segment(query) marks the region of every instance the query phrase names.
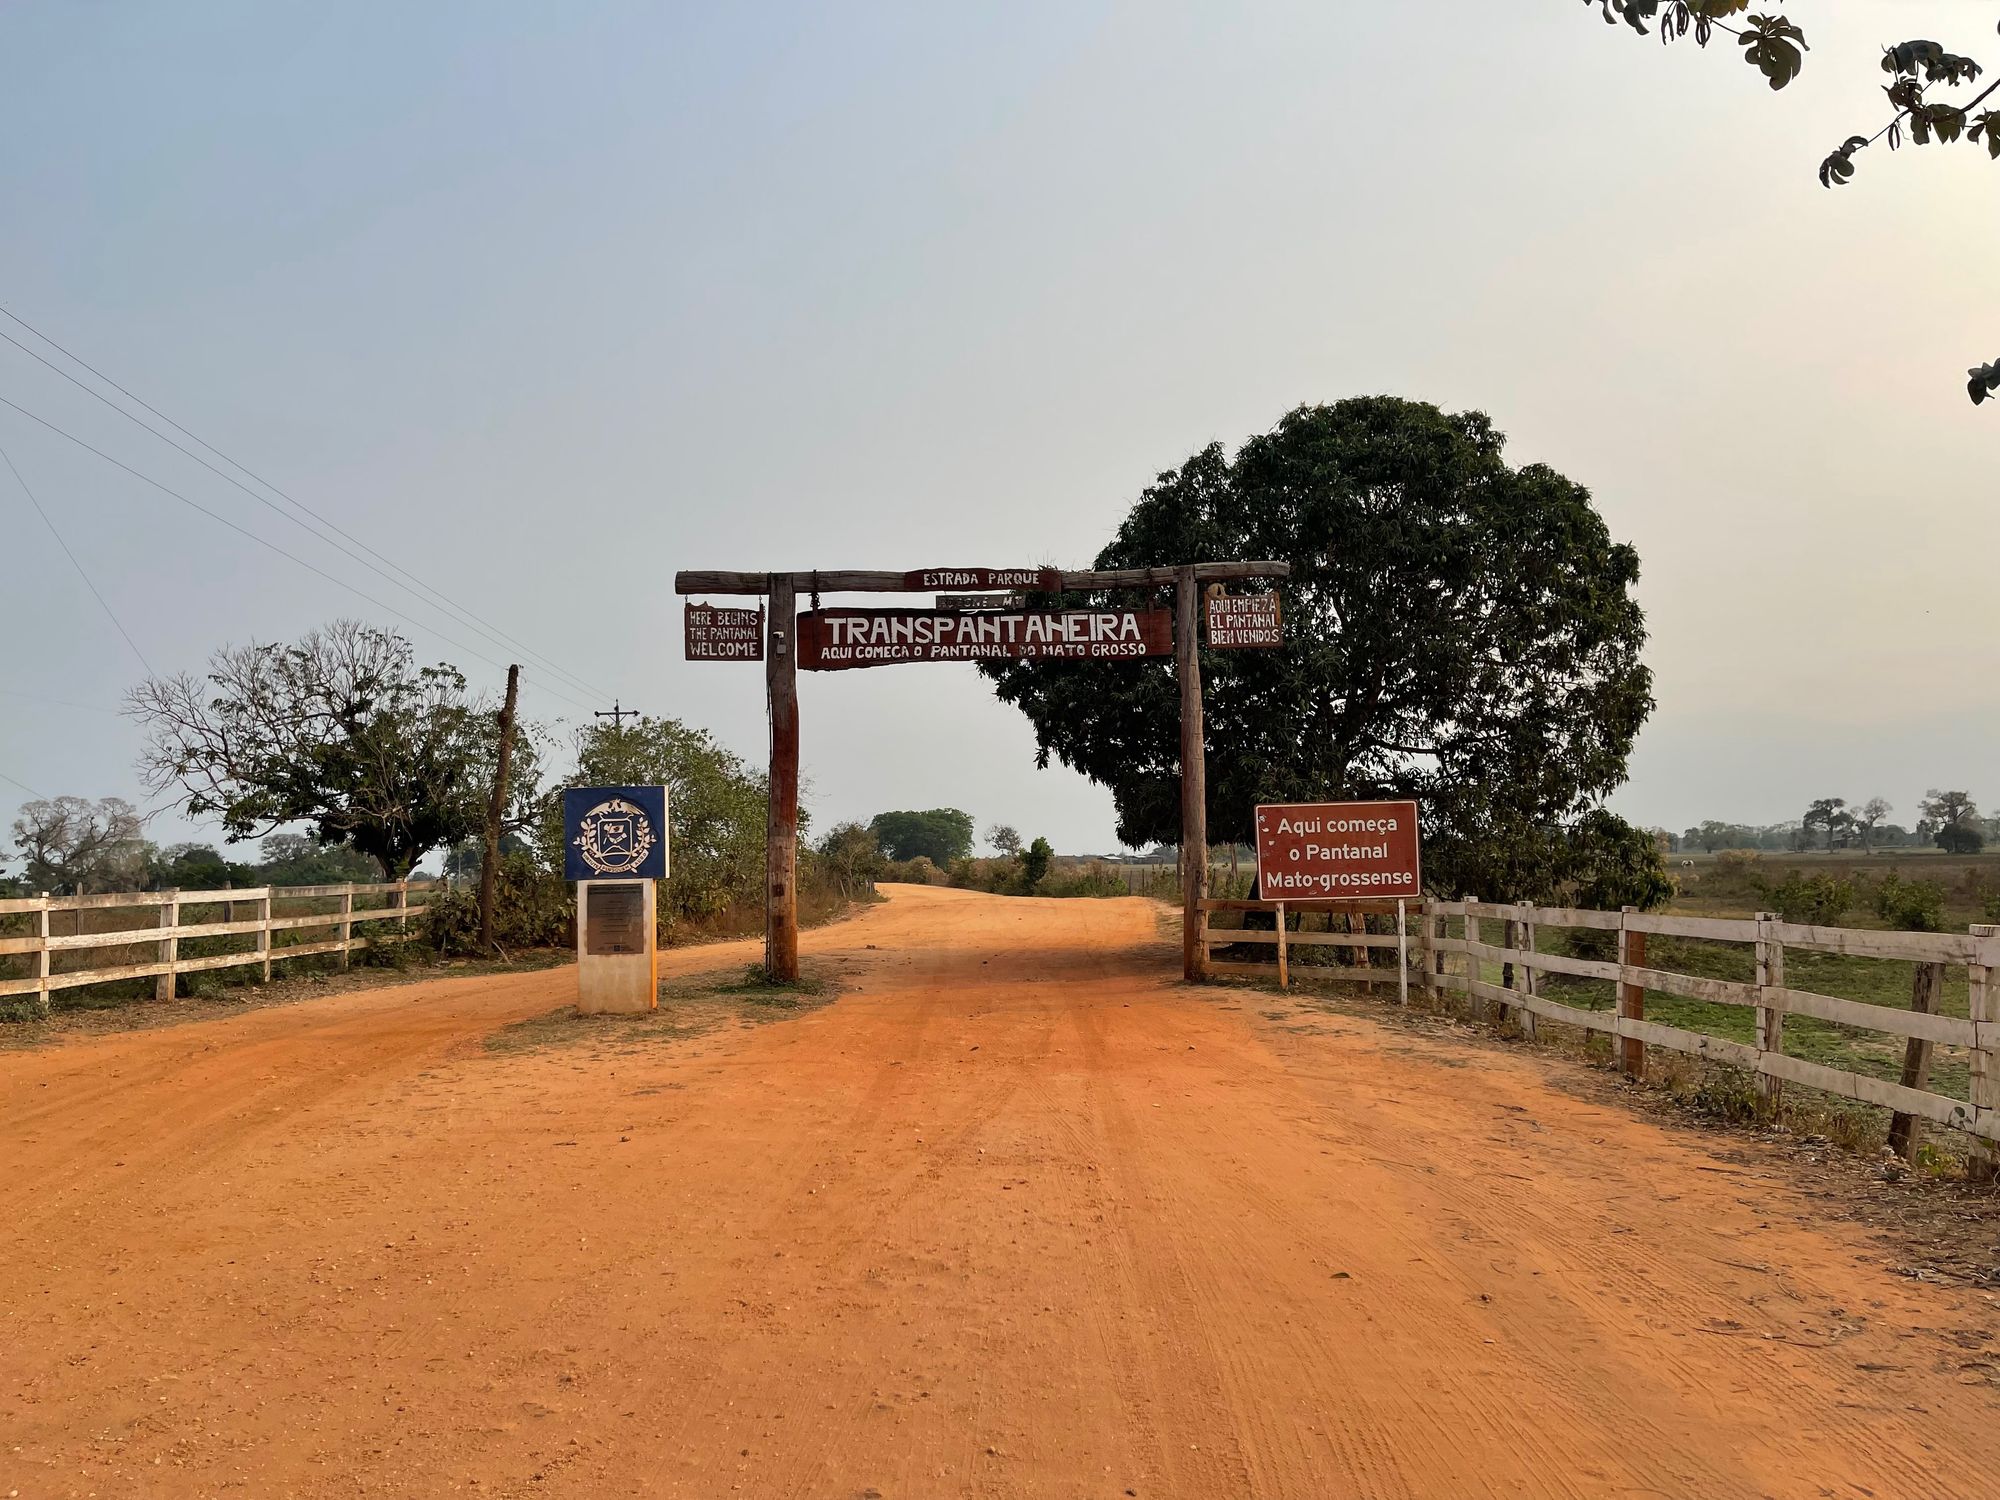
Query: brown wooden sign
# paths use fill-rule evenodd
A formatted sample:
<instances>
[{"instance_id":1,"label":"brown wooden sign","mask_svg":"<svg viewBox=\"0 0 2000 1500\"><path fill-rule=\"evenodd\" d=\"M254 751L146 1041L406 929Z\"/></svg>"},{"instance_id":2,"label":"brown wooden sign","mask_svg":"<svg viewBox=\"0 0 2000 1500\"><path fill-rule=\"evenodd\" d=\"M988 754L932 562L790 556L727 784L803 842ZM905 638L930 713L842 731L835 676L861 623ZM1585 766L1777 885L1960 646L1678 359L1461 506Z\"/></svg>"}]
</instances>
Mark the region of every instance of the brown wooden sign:
<instances>
[{"instance_id":1,"label":"brown wooden sign","mask_svg":"<svg viewBox=\"0 0 2000 1500\"><path fill-rule=\"evenodd\" d=\"M1283 646L1283 635L1279 595L1271 591L1252 595L1210 594L1206 600L1207 640L1210 648L1254 648Z\"/></svg>"},{"instance_id":2,"label":"brown wooden sign","mask_svg":"<svg viewBox=\"0 0 2000 1500\"><path fill-rule=\"evenodd\" d=\"M1030 589L1043 592L1059 592L1061 588L1061 571L1051 568L939 568L909 572L904 575L904 585L909 591Z\"/></svg>"},{"instance_id":3,"label":"brown wooden sign","mask_svg":"<svg viewBox=\"0 0 2000 1500\"><path fill-rule=\"evenodd\" d=\"M1066 611L950 612L913 609L825 609L798 616L798 668L805 670L833 670L913 662L1027 659L1116 660L1172 655L1174 650L1171 612L1114 609Z\"/></svg>"},{"instance_id":4,"label":"brown wooden sign","mask_svg":"<svg viewBox=\"0 0 2000 1500\"><path fill-rule=\"evenodd\" d=\"M760 661L764 659L764 630L763 611L756 609L722 608L690 603L685 608L685 659L692 661Z\"/></svg>"},{"instance_id":5,"label":"brown wooden sign","mask_svg":"<svg viewBox=\"0 0 2000 1500\"><path fill-rule=\"evenodd\" d=\"M1414 801L1259 805L1256 810L1257 899L1264 901L1336 900L1346 898L1416 898L1422 895L1419 858L1418 807Z\"/></svg>"}]
</instances>

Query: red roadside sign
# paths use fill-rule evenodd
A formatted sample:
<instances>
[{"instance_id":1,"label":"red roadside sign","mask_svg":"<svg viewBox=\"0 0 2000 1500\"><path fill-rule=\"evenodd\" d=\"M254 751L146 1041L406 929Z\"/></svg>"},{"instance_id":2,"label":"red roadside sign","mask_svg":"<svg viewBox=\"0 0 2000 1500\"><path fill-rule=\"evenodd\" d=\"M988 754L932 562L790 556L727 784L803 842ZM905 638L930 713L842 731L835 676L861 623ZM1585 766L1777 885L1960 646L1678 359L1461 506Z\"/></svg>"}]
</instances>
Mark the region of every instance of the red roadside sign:
<instances>
[{"instance_id":1,"label":"red roadside sign","mask_svg":"<svg viewBox=\"0 0 2000 1500\"><path fill-rule=\"evenodd\" d=\"M1419 898L1421 894L1418 807L1414 800L1307 804L1269 804L1256 807L1257 899L1264 901Z\"/></svg>"}]
</instances>

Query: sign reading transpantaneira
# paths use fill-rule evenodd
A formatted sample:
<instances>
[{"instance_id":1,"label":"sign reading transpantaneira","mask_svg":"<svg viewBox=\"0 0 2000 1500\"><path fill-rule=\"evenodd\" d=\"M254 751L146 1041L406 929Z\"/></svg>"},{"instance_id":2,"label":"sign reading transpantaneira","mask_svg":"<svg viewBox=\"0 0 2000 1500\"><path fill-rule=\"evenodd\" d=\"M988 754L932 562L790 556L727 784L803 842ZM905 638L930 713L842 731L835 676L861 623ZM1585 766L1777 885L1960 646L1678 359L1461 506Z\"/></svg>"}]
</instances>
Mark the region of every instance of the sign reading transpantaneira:
<instances>
[{"instance_id":1,"label":"sign reading transpantaneira","mask_svg":"<svg viewBox=\"0 0 2000 1500\"><path fill-rule=\"evenodd\" d=\"M759 609L725 608L688 603L685 610L685 660L760 661L764 658L763 612Z\"/></svg>"},{"instance_id":2,"label":"sign reading transpantaneira","mask_svg":"<svg viewBox=\"0 0 2000 1500\"><path fill-rule=\"evenodd\" d=\"M1051 612L951 612L893 609L829 609L802 613L798 618L798 668L805 670L832 670L912 662L1029 659L1113 660L1172 655L1172 612L1110 609Z\"/></svg>"},{"instance_id":3,"label":"sign reading transpantaneira","mask_svg":"<svg viewBox=\"0 0 2000 1500\"><path fill-rule=\"evenodd\" d=\"M1211 648L1279 647L1283 642L1279 596L1274 590L1252 595L1210 594L1206 601L1207 640Z\"/></svg>"},{"instance_id":4,"label":"sign reading transpantaneira","mask_svg":"<svg viewBox=\"0 0 2000 1500\"><path fill-rule=\"evenodd\" d=\"M1260 805L1255 809L1258 900L1271 901L1421 897L1417 805L1414 801Z\"/></svg>"}]
</instances>

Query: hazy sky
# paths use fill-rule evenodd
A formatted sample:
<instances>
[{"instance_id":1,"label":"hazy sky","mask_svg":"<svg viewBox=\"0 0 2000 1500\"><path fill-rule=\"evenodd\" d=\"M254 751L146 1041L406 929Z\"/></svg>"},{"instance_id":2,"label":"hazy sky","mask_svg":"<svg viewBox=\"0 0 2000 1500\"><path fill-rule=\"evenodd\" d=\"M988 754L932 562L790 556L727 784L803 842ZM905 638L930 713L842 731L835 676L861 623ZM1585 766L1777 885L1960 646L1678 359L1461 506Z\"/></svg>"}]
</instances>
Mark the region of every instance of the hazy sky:
<instances>
[{"instance_id":1,"label":"hazy sky","mask_svg":"<svg viewBox=\"0 0 2000 1500\"><path fill-rule=\"evenodd\" d=\"M1801 82L1774 96L1728 46L1659 48L1568 0L1394 4L762 6L259 4L13 4L0 11L0 301L205 438L624 703L705 725L753 760L765 748L759 668L682 662L674 569L1087 563L1148 479L1213 439L1234 444L1298 404L1380 391L1491 412L1518 462L1545 460L1592 489L1614 533L1638 546L1659 703L1614 806L1643 822L1792 817L1811 795L1889 796L1903 821L1932 784L2000 802L2000 639L1993 628L2000 408L1969 406L1960 372L2000 354L2000 166L1972 147L1863 153L1854 185L1826 193L1813 176L1827 148L1883 122L1878 45L1926 35L2000 66L1995 4L1795 0L1813 49ZM195 669L220 642L288 637L343 613L400 623L0 407L0 439L156 669ZM1066 770L1035 771L1029 727L964 665L806 676L802 743L818 820L949 803L1076 850L1112 847L1110 798ZM0 469L7 651L0 653L0 774L45 794L135 794L136 727L109 713L143 668ZM430 613L0 343L0 394L415 617L418 646L492 688L509 653ZM531 661L525 706L545 722L581 713ZM0 784L0 826L25 792Z\"/></svg>"}]
</instances>

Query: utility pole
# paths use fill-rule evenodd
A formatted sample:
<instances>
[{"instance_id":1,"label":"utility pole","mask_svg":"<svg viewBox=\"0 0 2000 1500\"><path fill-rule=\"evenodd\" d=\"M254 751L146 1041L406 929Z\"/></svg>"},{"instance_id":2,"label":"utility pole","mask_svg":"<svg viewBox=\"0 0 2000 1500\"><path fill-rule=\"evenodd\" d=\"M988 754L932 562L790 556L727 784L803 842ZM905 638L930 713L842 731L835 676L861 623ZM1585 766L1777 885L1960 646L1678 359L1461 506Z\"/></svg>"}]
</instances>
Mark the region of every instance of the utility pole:
<instances>
[{"instance_id":1,"label":"utility pole","mask_svg":"<svg viewBox=\"0 0 2000 1500\"><path fill-rule=\"evenodd\" d=\"M516 713L520 666L509 665L506 693L499 719L499 739L496 773L488 804L479 894L479 945L482 953L494 947L494 901L500 849L501 826L505 808L516 728Z\"/></svg>"},{"instance_id":2,"label":"utility pole","mask_svg":"<svg viewBox=\"0 0 2000 1500\"><path fill-rule=\"evenodd\" d=\"M619 699L614 699L614 709L609 711L594 711L594 716L599 718L610 717L614 722L614 730L622 728L622 718L628 716L636 718L641 716L638 711L623 711Z\"/></svg>"}]
</instances>

